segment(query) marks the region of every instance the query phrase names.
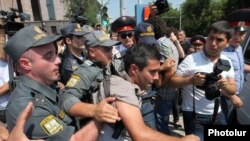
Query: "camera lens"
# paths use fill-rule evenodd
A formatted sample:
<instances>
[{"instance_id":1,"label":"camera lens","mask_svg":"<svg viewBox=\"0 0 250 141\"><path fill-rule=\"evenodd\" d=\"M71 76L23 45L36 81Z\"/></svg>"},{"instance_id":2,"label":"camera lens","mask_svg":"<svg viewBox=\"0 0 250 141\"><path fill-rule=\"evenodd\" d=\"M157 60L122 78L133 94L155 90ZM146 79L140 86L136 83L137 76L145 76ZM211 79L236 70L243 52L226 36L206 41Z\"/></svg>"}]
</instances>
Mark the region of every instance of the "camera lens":
<instances>
[{"instance_id":1,"label":"camera lens","mask_svg":"<svg viewBox=\"0 0 250 141\"><path fill-rule=\"evenodd\" d=\"M205 91L205 96L208 100L212 100L215 99L215 98L220 96L220 91L216 84L216 83L209 85Z\"/></svg>"}]
</instances>

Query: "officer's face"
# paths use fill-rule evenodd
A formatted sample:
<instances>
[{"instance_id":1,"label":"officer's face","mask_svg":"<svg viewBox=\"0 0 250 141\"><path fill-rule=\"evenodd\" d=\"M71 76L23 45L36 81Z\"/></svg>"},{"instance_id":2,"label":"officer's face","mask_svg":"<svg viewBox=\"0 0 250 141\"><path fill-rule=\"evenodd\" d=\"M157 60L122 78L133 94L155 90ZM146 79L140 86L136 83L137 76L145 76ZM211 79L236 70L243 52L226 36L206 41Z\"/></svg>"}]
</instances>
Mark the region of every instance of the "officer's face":
<instances>
[{"instance_id":1,"label":"officer's face","mask_svg":"<svg viewBox=\"0 0 250 141\"><path fill-rule=\"evenodd\" d=\"M91 56L94 60L94 61L101 62L103 66L106 66L111 62L113 54L112 51L113 48L111 47L106 47L99 46L95 47L91 48L90 47L89 52Z\"/></svg>"},{"instance_id":2,"label":"officer's face","mask_svg":"<svg viewBox=\"0 0 250 141\"><path fill-rule=\"evenodd\" d=\"M207 40L205 47L205 51L207 56L210 57L218 57L220 55L221 51L225 49L228 45L229 44L229 40L227 39L225 34L221 33L218 33L210 32L208 37Z\"/></svg>"},{"instance_id":3,"label":"officer's face","mask_svg":"<svg viewBox=\"0 0 250 141\"><path fill-rule=\"evenodd\" d=\"M148 60L148 64L141 72L138 67L138 70L136 72L136 76L137 76L135 80L135 83L139 86L141 90L147 90L153 83L155 81L159 79L159 75L160 61L156 59L150 59Z\"/></svg>"},{"instance_id":4,"label":"officer's face","mask_svg":"<svg viewBox=\"0 0 250 141\"><path fill-rule=\"evenodd\" d=\"M73 48L77 49L81 51L85 48L84 42L85 42L84 36L75 36L75 34L72 38L72 44Z\"/></svg>"},{"instance_id":5,"label":"officer's face","mask_svg":"<svg viewBox=\"0 0 250 141\"><path fill-rule=\"evenodd\" d=\"M61 62L59 58L56 53L55 47L53 43L50 44L41 46L30 49L30 50L32 57L30 57L30 68L31 66L30 73L31 77L41 83L46 85L50 85L54 83L59 77L59 65Z\"/></svg>"},{"instance_id":6,"label":"officer's face","mask_svg":"<svg viewBox=\"0 0 250 141\"><path fill-rule=\"evenodd\" d=\"M233 43L237 45L238 45L242 42L243 42L246 36L247 32L245 31L243 32L237 31L236 30L232 38L232 43Z\"/></svg>"},{"instance_id":7,"label":"officer's face","mask_svg":"<svg viewBox=\"0 0 250 141\"><path fill-rule=\"evenodd\" d=\"M133 45L134 41L134 32L132 31L128 32L124 32L118 33L118 40L127 48L131 47Z\"/></svg>"}]
</instances>

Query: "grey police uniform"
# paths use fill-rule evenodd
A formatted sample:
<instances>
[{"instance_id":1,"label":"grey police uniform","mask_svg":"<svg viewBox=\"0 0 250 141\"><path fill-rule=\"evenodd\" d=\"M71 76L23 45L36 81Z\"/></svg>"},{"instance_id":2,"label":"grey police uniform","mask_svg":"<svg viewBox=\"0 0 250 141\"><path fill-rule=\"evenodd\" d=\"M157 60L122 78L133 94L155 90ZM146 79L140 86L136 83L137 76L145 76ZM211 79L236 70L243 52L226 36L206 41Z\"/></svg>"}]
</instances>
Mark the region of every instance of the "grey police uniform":
<instances>
[{"instance_id":1,"label":"grey police uniform","mask_svg":"<svg viewBox=\"0 0 250 141\"><path fill-rule=\"evenodd\" d=\"M73 55L68 47L67 46L64 52L61 56L62 63L60 65L61 83L66 84L69 79L70 79L71 75L78 67L80 65L86 60L86 53L85 49L82 51L81 56L83 58L79 58ZM84 25L86 26L81 27L80 24L74 23L70 23L61 28L61 34L65 37L70 36L68 35L77 36L83 36L87 34L92 30L90 26Z\"/></svg>"},{"instance_id":2,"label":"grey police uniform","mask_svg":"<svg viewBox=\"0 0 250 141\"><path fill-rule=\"evenodd\" d=\"M76 103L81 101L88 102L92 102L92 96L91 94L96 91L99 87L99 83L103 80L105 74L102 68L102 64L99 62L94 62L89 59L87 59L84 63L77 68L69 80L66 85L65 90L61 96L60 97L60 102L61 106L65 109L66 112L69 112L69 109ZM93 48L97 46L101 46L109 48L113 48L111 47L119 42L112 40L110 40L109 36L105 33L101 31L94 31L86 35L86 39L85 46L88 48Z\"/></svg>"},{"instance_id":3,"label":"grey police uniform","mask_svg":"<svg viewBox=\"0 0 250 141\"><path fill-rule=\"evenodd\" d=\"M60 96L60 102L65 110L67 112L68 112L71 106L77 102L81 101L90 102L91 102L91 92L93 92L97 89L99 88L99 82L101 82L102 81L104 77L103 70L97 65L91 61L90 60L86 60L83 64L79 66L77 70L73 73L67 84L65 88L65 90Z\"/></svg>"},{"instance_id":4,"label":"grey police uniform","mask_svg":"<svg viewBox=\"0 0 250 141\"><path fill-rule=\"evenodd\" d=\"M70 79L71 75L78 67L80 65L86 60L86 54L85 56L83 52L82 54L83 58L81 59L77 57L76 57L70 52L68 48L67 47L61 57L62 61L61 66L60 64L61 76L61 82L64 84L66 84L69 79Z\"/></svg>"},{"instance_id":5,"label":"grey police uniform","mask_svg":"<svg viewBox=\"0 0 250 141\"><path fill-rule=\"evenodd\" d=\"M11 98L8 104L6 109L6 113L8 129L11 130L15 125L17 119L21 111L24 110L29 101L34 103L34 110L32 114L27 121L25 125L24 131L28 138L33 139L56 140L64 141L68 141L76 129L68 124L73 121L61 110L58 103L56 91L49 86L43 85L36 81L25 75L21 75L16 87L11 94ZM30 25L20 30L11 37L5 45L4 48L5 52L9 55L14 62L17 62L20 56L29 49L48 44L53 43L61 39L61 36L57 36L52 34L49 35L36 26Z\"/></svg>"},{"instance_id":6,"label":"grey police uniform","mask_svg":"<svg viewBox=\"0 0 250 141\"><path fill-rule=\"evenodd\" d=\"M24 130L28 138L34 139L38 139L68 141L70 137L71 137L75 130L74 126L69 126L70 122L72 121L57 104L57 100L58 100L56 91L48 86L42 85L37 82L26 76L21 76L20 80L15 89L12 93L12 97L7 107L6 113L8 128L10 132L14 126L18 116L20 113L26 106L28 102L33 101L35 109L34 110L31 117L28 120L25 125L25 129Z\"/></svg>"}]
</instances>

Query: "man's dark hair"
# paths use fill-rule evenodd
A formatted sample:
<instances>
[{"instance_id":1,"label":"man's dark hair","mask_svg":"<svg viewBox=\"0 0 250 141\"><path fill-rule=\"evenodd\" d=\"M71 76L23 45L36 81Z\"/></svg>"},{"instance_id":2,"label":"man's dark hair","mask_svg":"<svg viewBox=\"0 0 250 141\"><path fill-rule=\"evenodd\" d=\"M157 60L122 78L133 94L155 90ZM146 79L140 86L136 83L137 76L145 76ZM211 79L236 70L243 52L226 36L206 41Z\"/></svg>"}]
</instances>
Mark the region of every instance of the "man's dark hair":
<instances>
[{"instance_id":1,"label":"man's dark hair","mask_svg":"<svg viewBox=\"0 0 250 141\"><path fill-rule=\"evenodd\" d=\"M161 55L157 48L156 49L155 45L151 44L139 43L141 44L137 44L128 49L125 56L124 55L124 59L125 69L127 73L131 64L135 64L139 69L140 71L144 69L148 64L148 60L151 59L155 59L159 60L161 59Z\"/></svg>"},{"instance_id":2,"label":"man's dark hair","mask_svg":"<svg viewBox=\"0 0 250 141\"><path fill-rule=\"evenodd\" d=\"M231 22L223 21L218 21L214 23L209 27L208 33L212 32L217 33L222 33L226 35L226 37L228 40L231 39L234 33L234 29L230 23Z\"/></svg>"}]
</instances>

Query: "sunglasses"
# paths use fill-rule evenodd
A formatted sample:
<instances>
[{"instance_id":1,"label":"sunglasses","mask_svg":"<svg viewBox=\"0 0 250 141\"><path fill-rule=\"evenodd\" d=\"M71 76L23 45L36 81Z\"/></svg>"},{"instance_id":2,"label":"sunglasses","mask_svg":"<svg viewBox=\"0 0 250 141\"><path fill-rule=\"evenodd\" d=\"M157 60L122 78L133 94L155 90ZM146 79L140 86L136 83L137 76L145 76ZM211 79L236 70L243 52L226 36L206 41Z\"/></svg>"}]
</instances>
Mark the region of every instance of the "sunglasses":
<instances>
[{"instance_id":1,"label":"sunglasses","mask_svg":"<svg viewBox=\"0 0 250 141\"><path fill-rule=\"evenodd\" d=\"M124 33L120 34L120 35L122 39L126 39L127 37L131 38L133 35L133 33Z\"/></svg>"}]
</instances>

